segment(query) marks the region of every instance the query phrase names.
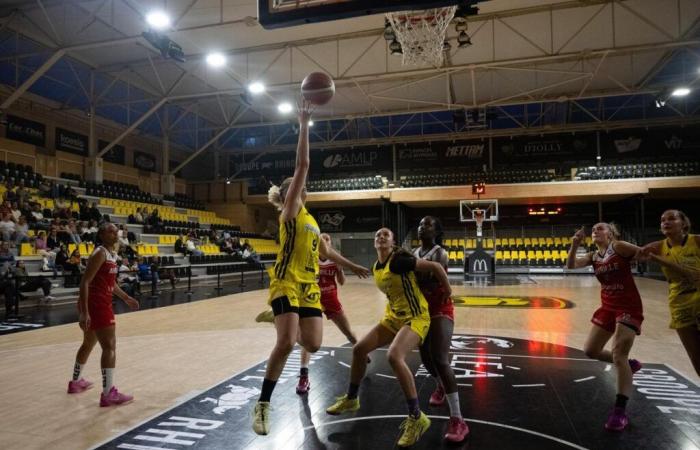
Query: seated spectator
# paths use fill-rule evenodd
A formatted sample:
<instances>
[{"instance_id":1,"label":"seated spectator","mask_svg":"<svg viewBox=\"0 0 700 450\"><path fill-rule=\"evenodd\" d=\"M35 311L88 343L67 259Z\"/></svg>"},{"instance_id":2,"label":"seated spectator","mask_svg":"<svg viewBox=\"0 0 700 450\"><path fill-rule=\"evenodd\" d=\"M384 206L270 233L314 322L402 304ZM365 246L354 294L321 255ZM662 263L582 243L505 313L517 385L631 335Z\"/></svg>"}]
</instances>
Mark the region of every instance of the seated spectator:
<instances>
[{"instance_id":1,"label":"seated spectator","mask_svg":"<svg viewBox=\"0 0 700 450\"><path fill-rule=\"evenodd\" d=\"M22 214L21 210L20 210L18 202L13 202L11 206L11 220L12 220L16 223L19 219Z\"/></svg>"},{"instance_id":2,"label":"seated spectator","mask_svg":"<svg viewBox=\"0 0 700 450\"><path fill-rule=\"evenodd\" d=\"M84 232L82 236L82 240L88 242L95 242L97 235L98 228L97 227L97 222L93 220L90 220L88 227L84 229Z\"/></svg>"},{"instance_id":3,"label":"seated spectator","mask_svg":"<svg viewBox=\"0 0 700 450\"><path fill-rule=\"evenodd\" d=\"M75 287L79 284L80 276L84 269L81 263L81 256L79 250L76 248L71 254L68 260L62 263L64 274L69 274L70 276L65 278L65 287ZM56 264L59 265L59 253L56 258Z\"/></svg>"},{"instance_id":4,"label":"seated spectator","mask_svg":"<svg viewBox=\"0 0 700 450\"><path fill-rule=\"evenodd\" d=\"M141 210L141 208L137 208L135 214L133 215L134 219L134 223L138 224L142 224L144 223L144 219Z\"/></svg>"},{"instance_id":5,"label":"seated spectator","mask_svg":"<svg viewBox=\"0 0 700 450\"><path fill-rule=\"evenodd\" d=\"M17 245L23 242L29 242L29 227L26 219L24 216L20 216L18 222L15 227L16 231L15 232L15 241Z\"/></svg>"},{"instance_id":6,"label":"seated spectator","mask_svg":"<svg viewBox=\"0 0 700 450\"><path fill-rule=\"evenodd\" d=\"M30 193L26 188L24 184L24 180L20 180L19 185L16 190L17 203L20 208L24 206L24 204L28 202L30 197Z\"/></svg>"},{"instance_id":7,"label":"seated spectator","mask_svg":"<svg viewBox=\"0 0 700 450\"><path fill-rule=\"evenodd\" d=\"M186 252L186 248L183 242L184 238L185 237L181 234L180 233L177 239L174 244L174 249L175 253L180 253L185 254Z\"/></svg>"},{"instance_id":8,"label":"seated spectator","mask_svg":"<svg viewBox=\"0 0 700 450\"><path fill-rule=\"evenodd\" d=\"M89 210L89 218L94 221L98 223L102 220L102 215L97 207L97 206L96 202L93 202Z\"/></svg>"},{"instance_id":9,"label":"seated spectator","mask_svg":"<svg viewBox=\"0 0 700 450\"><path fill-rule=\"evenodd\" d=\"M118 243L120 246L127 247L129 246L129 241L127 237L127 234L125 230L126 226L121 224L118 227Z\"/></svg>"},{"instance_id":10,"label":"seated spectator","mask_svg":"<svg viewBox=\"0 0 700 450\"><path fill-rule=\"evenodd\" d=\"M62 246L62 242L58 235L58 231L56 227L52 226L49 233L47 240L47 248L50 250L55 250Z\"/></svg>"},{"instance_id":11,"label":"seated spectator","mask_svg":"<svg viewBox=\"0 0 700 450\"><path fill-rule=\"evenodd\" d=\"M12 214L4 213L0 222L0 237L5 241L9 241L14 240L16 231L15 224L12 220Z\"/></svg>"},{"instance_id":12,"label":"seated spectator","mask_svg":"<svg viewBox=\"0 0 700 450\"><path fill-rule=\"evenodd\" d=\"M38 289L42 289L44 297L43 300L48 302L55 299L50 295L51 287L51 282L42 276L29 277L23 260L19 260L16 264L14 271L14 278L15 276L19 292L32 292Z\"/></svg>"},{"instance_id":13,"label":"seated spectator","mask_svg":"<svg viewBox=\"0 0 700 450\"><path fill-rule=\"evenodd\" d=\"M16 188L13 183L12 181L8 181L6 185L6 191L2 194L3 201L9 202L11 203L18 200L17 199Z\"/></svg>"},{"instance_id":14,"label":"seated spectator","mask_svg":"<svg viewBox=\"0 0 700 450\"><path fill-rule=\"evenodd\" d=\"M68 223L67 228L70 239L70 242L77 244L75 245L81 244L82 240L78 231L74 220L70 220Z\"/></svg>"},{"instance_id":15,"label":"seated spectator","mask_svg":"<svg viewBox=\"0 0 700 450\"><path fill-rule=\"evenodd\" d=\"M14 263L15 259L14 255L11 251L9 242L5 241L0 243L0 265L8 263Z\"/></svg>"},{"instance_id":16,"label":"seated spectator","mask_svg":"<svg viewBox=\"0 0 700 450\"><path fill-rule=\"evenodd\" d=\"M40 195L44 197L52 198L52 183L49 179L45 179L39 184L38 188Z\"/></svg>"},{"instance_id":17,"label":"seated spectator","mask_svg":"<svg viewBox=\"0 0 700 450\"><path fill-rule=\"evenodd\" d=\"M194 256L202 256L204 253L200 250L196 248L195 240L193 239L188 239L186 243L186 252L184 253Z\"/></svg>"},{"instance_id":18,"label":"seated spectator","mask_svg":"<svg viewBox=\"0 0 700 450\"><path fill-rule=\"evenodd\" d=\"M79 216L80 220L85 221L89 221L90 219L90 208L88 207L88 203L84 198L83 200L82 198L78 200L79 208Z\"/></svg>"},{"instance_id":19,"label":"seated spectator","mask_svg":"<svg viewBox=\"0 0 700 450\"><path fill-rule=\"evenodd\" d=\"M119 267L118 280L121 289L128 293L129 295L133 296L136 294L141 294L139 281L137 276L138 268L138 264L130 264L130 260L127 258L123 258Z\"/></svg>"},{"instance_id":20,"label":"seated spectator","mask_svg":"<svg viewBox=\"0 0 700 450\"><path fill-rule=\"evenodd\" d=\"M151 265L145 261L143 257L138 257L138 277L140 281L154 281L159 284L161 283L158 272L153 270Z\"/></svg>"}]
</instances>

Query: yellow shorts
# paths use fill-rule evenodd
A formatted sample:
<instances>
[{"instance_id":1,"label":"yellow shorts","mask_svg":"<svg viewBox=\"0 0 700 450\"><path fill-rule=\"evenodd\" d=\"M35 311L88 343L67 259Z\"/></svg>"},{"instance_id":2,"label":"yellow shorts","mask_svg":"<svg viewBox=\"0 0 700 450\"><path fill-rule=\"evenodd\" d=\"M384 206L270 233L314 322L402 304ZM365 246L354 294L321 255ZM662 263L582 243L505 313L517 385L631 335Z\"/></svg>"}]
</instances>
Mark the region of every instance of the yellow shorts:
<instances>
[{"instance_id":1,"label":"yellow shorts","mask_svg":"<svg viewBox=\"0 0 700 450\"><path fill-rule=\"evenodd\" d=\"M422 344L429 331L430 325L430 318L426 310L426 313L422 315L413 317L399 318L392 315L385 315L380 322L380 324L396 335L403 326L409 326L420 338Z\"/></svg>"},{"instance_id":2,"label":"yellow shorts","mask_svg":"<svg viewBox=\"0 0 700 450\"><path fill-rule=\"evenodd\" d=\"M320 301L320 289L317 283L299 283L276 279L273 278L270 283L268 304L272 304L274 300L286 297L290 306L297 309L306 308L319 309L319 316L322 309Z\"/></svg>"},{"instance_id":3,"label":"yellow shorts","mask_svg":"<svg viewBox=\"0 0 700 450\"><path fill-rule=\"evenodd\" d=\"M672 329L678 329L693 326L700 329L700 295L694 295L694 296L685 301L677 302L682 304L673 304L669 305L670 309L671 319L669 326Z\"/></svg>"}]
</instances>

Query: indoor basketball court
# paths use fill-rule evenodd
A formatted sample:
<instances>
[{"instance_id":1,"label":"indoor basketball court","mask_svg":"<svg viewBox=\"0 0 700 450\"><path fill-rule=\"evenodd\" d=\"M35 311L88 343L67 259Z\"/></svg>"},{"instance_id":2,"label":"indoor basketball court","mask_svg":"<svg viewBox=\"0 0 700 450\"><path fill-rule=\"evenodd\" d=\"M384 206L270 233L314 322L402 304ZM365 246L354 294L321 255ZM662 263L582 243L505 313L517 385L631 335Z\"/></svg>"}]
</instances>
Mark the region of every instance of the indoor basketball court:
<instances>
[{"instance_id":1,"label":"indoor basketball court","mask_svg":"<svg viewBox=\"0 0 700 450\"><path fill-rule=\"evenodd\" d=\"M397 2L388 0L10 0L0 3L0 292L6 303L0 318L0 441L6 449L473 449L700 449L700 313L700 236L700 46L700 3L693 0L430 0ZM366 359L362 349L380 340L359 383L350 378ZM424 338L433 361L427 363L417 346Z\"/></svg>"}]
</instances>

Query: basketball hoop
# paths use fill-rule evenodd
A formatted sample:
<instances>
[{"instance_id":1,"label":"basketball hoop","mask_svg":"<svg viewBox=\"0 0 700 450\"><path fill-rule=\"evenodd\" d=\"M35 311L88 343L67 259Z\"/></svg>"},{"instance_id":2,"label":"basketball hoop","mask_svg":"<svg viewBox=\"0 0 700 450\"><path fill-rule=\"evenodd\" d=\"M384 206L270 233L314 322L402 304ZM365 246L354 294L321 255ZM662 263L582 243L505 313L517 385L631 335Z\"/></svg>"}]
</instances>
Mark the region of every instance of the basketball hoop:
<instances>
[{"instance_id":1,"label":"basketball hoop","mask_svg":"<svg viewBox=\"0 0 700 450\"><path fill-rule=\"evenodd\" d=\"M430 64L440 68L443 60L443 45L448 25L453 19L457 6L413 11L401 11L385 14L391 24L397 40L401 44L403 65L417 65Z\"/></svg>"},{"instance_id":2,"label":"basketball hoop","mask_svg":"<svg viewBox=\"0 0 700 450\"><path fill-rule=\"evenodd\" d=\"M476 223L477 229L477 236L480 237L482 236L482 227L485 217L485 210L477 208L475 208L472 212L473 218Z\"/></svg>"}]
</instances>

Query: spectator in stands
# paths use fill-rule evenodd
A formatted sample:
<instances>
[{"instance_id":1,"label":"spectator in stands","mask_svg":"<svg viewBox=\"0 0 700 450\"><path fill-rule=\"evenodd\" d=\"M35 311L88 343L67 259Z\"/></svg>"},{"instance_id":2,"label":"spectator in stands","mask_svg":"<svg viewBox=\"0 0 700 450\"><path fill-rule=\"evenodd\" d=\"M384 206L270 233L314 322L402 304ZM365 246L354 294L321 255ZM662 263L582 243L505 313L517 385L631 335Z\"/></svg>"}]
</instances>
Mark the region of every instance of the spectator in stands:
<instances>
[{"instance_id":1,"label":"spectator in stands","mask_svg":"<svg viewBox=\"0 0 700 450\"><path fill-rule=\"evenodd\" d=\"M67 199L69 199L71 203L77 200L77 192L69 185L67 185L64 191L63 196Z\"/></svg>"},{"instance_id":2,"label":"spectator in stands","mask_svg":"<svg viewBox=\"0 0 700 450\"><path fill-rule=\"evenodd\" d=\"M52 198L52 184L48 179L45 179L38 185L38 189L41 196Z\"/></svg>"},{"instance_id":3,"label":"spectator in stands","mask_svg":"<svg viewBox=\"0 0 700 450\"><path fill-rule=\"evenodd\" d=\"M6 185L6 190L3 194L2 199L3 197L3 201L10 202L17 201L16 187L15 187L13 182L9 179Z\"/></svg>"},{"instance_id":4,"label":"spectator in stands","mask_svg":"<svg viewBox=\"0 0 700 450\"><path fill-rule=\"evenodd\" d=\"M16 190L16 194L17 200L19 207L23 207L25 203L29 202L30 197L30 192L26 189L24 184L24 180L20 180L18 188Z\"/></svg>"},{"instance_id":5,"label":"spectator in stands","mask_svg":"<svg viewBox=\"0 0 700 450\"><path fill-rule=\"evenodd\" d=\"M83 221L89 221L90 219L88 203L85 199L80 198L79 200L78 198L79 212L79 219Z\"/></svg>"},{"instance_id":6,"label":"spectator in stands","mask_svg":"<svg viewBox=\"0 0 700 450\"><path fill-rule=\"evenodd\" d=\"M0 206L0 216L7 214L11 214L12 213L12 209L11 202L9 201L3 201L1 205Z\"/></svg>"},{"instance_id":7,"label":"spectator in stands","mask_svg":"<svg viewBox=\"0 0 700 450\"><path fill-rule=\"evenodd\" d=\"M81 263L81 256L78 248L76 248L71 254L68 260L62 264L64 270L64 274L71 275L65 278L65 287L76 287L79 283L80 275L84 269ZM58 254L57 256L56 264L58 265Z\"/></svg>"},{"instance_id":8,"label":"spectator in stands","mask_svg":"<svg viewBox=\"0 0 700 450\"><path fill-rule=\"evenodd\" d=\"M93 202L89 210L89 218L93 220L98 223L102 219L102 215L97 207L97 206L96 202Z\"/></svg>"},{"instance_id":9,"label":"spectator in stands","mask_svg":"<svg viewBox=\"0 0 700 450\"><path fill-rule=\"evenodd\" d=\"M74 220L70 220L67 226L68 232L70 236L70 242L72 242L76 244L76 245L81 243L82 241L75 222Z\"/></svg>"},{"instance_id":10,"label":"spectator in stands","mask_svg":"<svg viewBox=\"0 0 700 450\"><path fill-rule=\"evenodd\" d=\"M3 264L0 268L0 292L5 296L5 306L6 318L14 314L18 314L18 306L16 303L16 297L15 284L11 277L11 272L9 264Z\"/></svg>"},{"instance_id":11,"label":"spectator in stands","mask_svg":"<svg viewBox=\"0 0 700 450\"><path fill-rule=\"evenodd\" d=\"M152 270L151 264L147 263L143 257L139 256L137 260L138 262L138 277L140 281L154 281L160 285L161 281L157 270Z\"/></svg>"},{"instance_id":12,"label":"spectator in stands","mask_svg":"<svg viewBox=\"0 0 700 450\"><path fill-rule=\"evenodd\" d=\"M0 235L4 241L9 241L14 239L16 230L15 224L12 220L12 214L4 213L0 222Z\"/></svg>"},{"instance_id":13,"label":"spectator in stands","mask_svg":"<svg viewBox=\"0 0 700 450\"><path fill-rule=\"evenodd\" d=\"M230 255L234 252L231 241L230 237L229 239L224 239L224 240L220 246L220 251L226 253Z\"/></svg>"},{"instance_id":14,"label":"spectator in stands","mask_svg":"<svg viewBox=\"0 0 700 450\"><path fill-rule=\"evenodd\" d=\"M85 241L90 242L94 242L96 238L98 229L97 226L97 222L91 219L88 225L84 230L82 237L82 240Z\"/></svg>"},{"instance_id":15,"label":"spectator in stands","mask_svg":"<svg viewBox=\"0 0 700 450\"><path fill-rule=\"evenodd\" d=\"M194 256L202 256L204 253L196 247L195 240L193 239L188 239L186 243L186 254L188 254Z\"/></svg>"},{"instance_id":16,"label":"spectator in stands","mask_svg":"<svg viewBox=\"0 0 700 450\"><path fill-rule=\"evenodd\" d=\"M21 260L16 262L16 266L14 269L14 275L18 288L16 289L20 292L32 292L38 289L42 289L44 297L43 300L47 302L55 299L50 295L51 291L51 282L42 276L37 276L29 277L23 260Z\"/></svg>"},{"instance_id":17,"label":"spectator in stands","mask_svg":"<svg viewBox=\"0 0 700 450\"><path fill-rule=\"evenodd\" d=\"M13 202L11 206L11 216L12 216L11 220L13 220L16 224L22 214L18 202Z\"/></svg>"},{"instance_id":18,"label":"spectator in stands","mask_svg":"<svg viewBox=\"0 0 700 450\"><path fill-rule=\"evenodd\" d=\"M180 253L185 254L186 252L186 247L184 243L184 236L180 233L174 244L174 249L175 253Z\"/></svg>"},{"instance_id":19,"label":"spectator in stands","mask_svg":"<svg viewBox=\"0 0 700 450\"><path fill-rule=\"evenodd\" d=\"M118 227L118 242L119 246L128 247L129 245L129 241L127 237L127 233L125 230L126 226L121 224Z\"/></svg>"},{"instance_id":20,"label":"spectator in stands","mask_svg":"<svg viewBox=\"0 0 700 450\"><path fill-rule=\"evenodd\" d=\"M14 254L11 252L9 242L5 241L0 243L0 264L14 263L15 259Z\"/></svg>"},{"instance_id":21,"label":"spectator in stands","mask_svg":"<svg viewBox=\"0 0 700 450\"><path fill-rule=\"evenodd\" d=\"M26 220L25 216L20 216L18 222L15 226L16 230L15 241L17 245L23 242L29 242L29 227Z\"/></svg>"},{"instance_id":22,"label":"spectator in stands","mask_svg":"<svg viewBox=\"0 0 700 450\"><path fill-rule=\"evenodd\" d=\"M54 250L58 249L61 245L61 241L58 235L58 231L56 227L52 226L49 232L49 234L47 240L47 246L49 250Z\"/></svg>"},{"instance_id":23,"label":"spectator in stands","mask_svg":"<svg viewBox=\"0 0 700 450\"><path fill-rule=\"evenodd\" d=\"M129 258L122 258L119 268L118 282L121 289L128 293L129 295L133 296L136 294L141 294L139 281L137 276L138 268L138 264L131 264Z\"/></svg>"},{"instance_id":24,"label":"spectator in stands","mask_svg":"<svg viewBox=\"0 0 700 450\"><path fill-rule=\"evenodd\" d=\"M137 224L142 224L144 223L144 219L142 214L141 212L141 208L137 208L135 213L134 216L134 222Z\"/></svg>"}]
</instances>

